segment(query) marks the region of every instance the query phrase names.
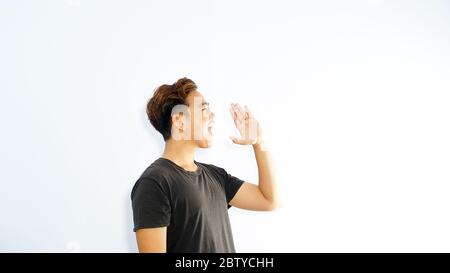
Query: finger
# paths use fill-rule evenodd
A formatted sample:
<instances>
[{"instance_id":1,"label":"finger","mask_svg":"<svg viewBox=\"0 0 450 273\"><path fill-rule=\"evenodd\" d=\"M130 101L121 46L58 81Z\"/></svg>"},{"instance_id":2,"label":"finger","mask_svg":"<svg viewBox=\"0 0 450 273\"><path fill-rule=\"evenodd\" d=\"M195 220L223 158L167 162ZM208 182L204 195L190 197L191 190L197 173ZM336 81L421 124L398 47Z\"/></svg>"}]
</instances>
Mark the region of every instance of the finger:
<instances>
[{"instance_id":1,"label":"finger","mask_svg":"<svg viewBox=\"0 0 450 273\"><path fill-rule=\"evenodd\" d=\"M245 118L245 112L243 108L242 108L240 104L236 104L236 107L237 111L242 118Z\"/></svg>"},{"instance_id":2,"label":"finger","mask_svg":"<svg viewBox=\"0 0 450 273\"><path fill-rule=\"evenodd\" d=\"M234 110L231 106L229 110L231 115L234 121L236 119L236 115Z\"/></svg>"},{"instance_id":3,"label":"finger","mask_svg":"<svg viewBox=\"0 0 450 273\"><path fill-rule=\"evenodd\" d=\"M241 139L238 139L232 136L230 136L230 140L231 139L233 143L241 145L244 145L245 144L245 140Z\"/></svg>"},{"instance_id":4,"label":"finger","mask_svg":"<svg viewBox=\"0 0 450 273\"><path fill-rule=\"evenodd\" d=\"M253 116L248 107L246 106L248 105L244 105L244 109L248 114L249 118L252 118Z\"/></svg>"},{"instance_id":5,"label":"finger","mask_svg":"<svg viewBox=\"0 0 450 273\"><path fill-rule=\"evenodd\" d=\"M233 104L232 108L235 115L235 124L237 128L242 135L243 131L242 131L244 127L243 126L245 125L245 121L244 117L240 112L237 106L237 104Z\"/></svg>"},{"instance_id":6,"label":"finger","mask_svg":"<svg viewBox=\"0 0 450 273\"><path fill-rule=\"evenodd\" d=\"M231 113L233 114L233 117L237 117L236 109L234 104L233 103L229 106L231 107L229 108Z\"/></svg>"},{"instance_id":7,"label":"finger","mask_svg":"<svg viewBox=\"0 0 450 273\"><path fill-rule=\"evenodd\" d=\"M233 121L236 127L238 127L238 122L236 113L233 108L230 108L230 112L232 116Z\"/></svg>"},{"instance_id":8,"label":"finger","mask_svg":"<svg viewBox=\"0 0 450 273\"><path fill-rule=\"evenodd\" d=\"M239 104L233 104L233 108L236 113L236 114L238 118L238 119L243 120L244 118L244 114L242 110L242 107L241 109Z\"/></svg>"}]
</instances>

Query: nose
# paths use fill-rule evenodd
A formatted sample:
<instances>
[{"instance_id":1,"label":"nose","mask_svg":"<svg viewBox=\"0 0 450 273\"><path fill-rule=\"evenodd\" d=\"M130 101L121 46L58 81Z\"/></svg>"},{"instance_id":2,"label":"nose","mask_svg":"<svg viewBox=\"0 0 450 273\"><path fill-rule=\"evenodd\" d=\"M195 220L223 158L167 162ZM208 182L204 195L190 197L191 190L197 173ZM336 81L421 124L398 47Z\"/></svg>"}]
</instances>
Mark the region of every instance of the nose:
<instances>
[{"instance_id":1,"label":"nose","mask_svg":"<svg viewBox=\"0 0 450 273\"><path fill-rule=\"evenodd\" d=\"M213 120L215 116L214 112L211 111L210 115L210 119Z\"/></svg>"}]
</instances>

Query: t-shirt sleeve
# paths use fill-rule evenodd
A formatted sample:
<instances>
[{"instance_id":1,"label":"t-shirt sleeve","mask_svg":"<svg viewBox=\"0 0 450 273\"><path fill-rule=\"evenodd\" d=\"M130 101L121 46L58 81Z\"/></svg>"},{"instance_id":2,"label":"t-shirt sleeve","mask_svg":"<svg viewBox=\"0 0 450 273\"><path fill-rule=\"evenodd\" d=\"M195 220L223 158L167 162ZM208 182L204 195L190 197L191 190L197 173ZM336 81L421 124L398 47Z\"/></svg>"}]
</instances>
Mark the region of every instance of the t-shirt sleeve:
<instances>
[{"instance_id":1,"label":"t-shirt sleeve","mask_svg":"<svg viewBox=\"0 0 450 273\"><path fill-rule=\"evenodd\" d=\"M135 233L138 229L147 228L162 227L170 225L171 210L171 206L169 197L159 182L149 178L140 178L134 187L131 194L134 226Z\"/></svg>"},{"instance_id":2,"label":"t-shirt sleeve","mask_svg":"<svg viewBox=\"0 0 450 273\"><path fill-rule=\"evenodd\" d=\"M228 205L228 210L231 206L229 203L233 198L239 189L245 181L242 180L230 174L225 170L223 168L219 168L223 183L224 183L224 187L227 201Z\"/></svg>"}]
</instances>

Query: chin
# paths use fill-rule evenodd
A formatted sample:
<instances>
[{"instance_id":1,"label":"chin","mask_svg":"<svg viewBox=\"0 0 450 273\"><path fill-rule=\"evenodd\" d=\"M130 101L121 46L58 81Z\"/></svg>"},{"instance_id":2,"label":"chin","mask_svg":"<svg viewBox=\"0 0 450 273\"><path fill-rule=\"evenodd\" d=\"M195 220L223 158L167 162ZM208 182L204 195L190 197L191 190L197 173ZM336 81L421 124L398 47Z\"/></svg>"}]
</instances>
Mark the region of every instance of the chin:
<instances>
[{"instance_id":1,"label":"chin","mask_svg":"<svg viewBox=\"0 0 450 273\"><path fill-rule=\"evenodd\" d=\"M202 137L201 139L196 141L199 148L210 148L213 144L213 136L214 136L211 130L212 128L205 127L203 132L202 133Z\"/></svg>"},{"instance_id":2,"label":"chin","mask_svg":"<svg viewBox=\"0 0 450 273\"><path fill-rule=\"evenodd\" d=\"M203 140L197 141L197 146L200 148L208 148L212 147L213 143L213 140L211 139L207 139L209 140Z\"/></svg>"}]
</instances>

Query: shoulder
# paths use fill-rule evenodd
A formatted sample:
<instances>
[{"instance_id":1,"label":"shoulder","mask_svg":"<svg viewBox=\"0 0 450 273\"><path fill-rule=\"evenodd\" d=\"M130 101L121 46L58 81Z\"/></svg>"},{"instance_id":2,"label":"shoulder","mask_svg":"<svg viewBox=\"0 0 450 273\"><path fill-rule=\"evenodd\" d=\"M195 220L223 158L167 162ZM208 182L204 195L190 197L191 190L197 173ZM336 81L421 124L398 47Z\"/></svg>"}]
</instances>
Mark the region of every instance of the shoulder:
<instances>
[{"instance_id":1,"label":"shoulder","mask_svg":"<svg viewBox=\"0 0 450 273\"><path fill-rule=\"evenodd\" d=\"M168 174L168 166L164 165L161 161L157 159L151 165L147 167L137 180L134 185L131 194L132 199L137 191L145 191L157 188L162 189L160 190L165 191L169 185L168 184L167 172Z\"/></svg>"},{"instance_id":2,"label":"shoulder","mask_svg":"<svg viewBox=\"0 0 450 273\"><path fill-rule=\"evenodd\" d=\"M170 166L169 166L163 161L159 158L154 161L151 165L147 167L143 173L141 175L139 179L148 180L152 180L156 181L160 183L163 181L167 180L167 176L170 172Z\"/></svg>"},{"instance_id":3,"label":"shoulder","mask_svg":"<svg viewBox=\"0 0 450 273\"><path fill-rule=\"evenodd\" d=\"M200 165L204 168L209 170L213 170L216 171L222 169L222 168L213 164L212 164L201 162L196 161L196 163Z\"/></svg>"},{"instance_id":4,"label":"shoulder","mask_svg":"<svg viewBox=\"0 0 450 273\"><path fill-rule=\"evenodd\" d=\"M225 169L219 166L212 164L201 162L196 162L199 164L208 172L220 177L222 177L226 176L227 173Z\"/></svg>"}]
</instances>

